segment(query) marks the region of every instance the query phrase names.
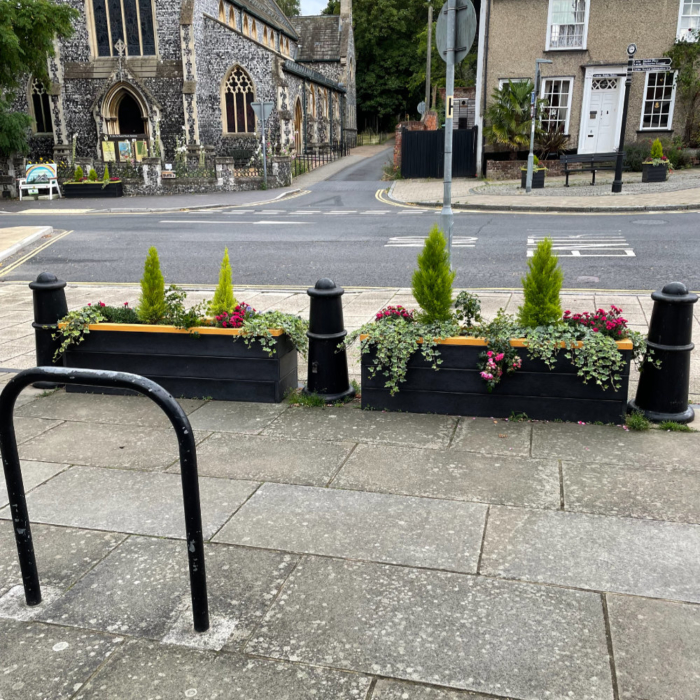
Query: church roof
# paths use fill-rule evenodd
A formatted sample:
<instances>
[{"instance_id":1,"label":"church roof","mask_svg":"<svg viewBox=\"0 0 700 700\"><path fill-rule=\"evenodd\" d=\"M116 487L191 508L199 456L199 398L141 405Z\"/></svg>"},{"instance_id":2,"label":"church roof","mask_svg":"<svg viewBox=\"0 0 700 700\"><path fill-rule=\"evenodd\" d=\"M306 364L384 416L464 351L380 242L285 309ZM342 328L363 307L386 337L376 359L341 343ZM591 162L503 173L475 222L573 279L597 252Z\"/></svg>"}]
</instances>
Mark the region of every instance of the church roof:
<instances>
[{"instance_id":1,"label":"church roof","mask_svg":"<svg viewBox=\"0 0 700 700\"><path fill-rule=\"evenodd\" d=\"M301 62L326 61L340 61L344 47L347 52L347 39L342 36L348 33L343 30L343 24L349 25L348 19L342 20L339 15L322 15L320 16L298 16L290 19L299 37L300 48L296 60Z\"/></svg>"},{"instance_id":2,"label":"church roof","mask_svg":"<svg viewBox=\"0 0 700 700\"><path fill-rule=\"evenodd\" d=\"M274 27L294 40L298 38L294 27L287 18L274 0L230 0L236 5L251 15L256 17L269 25Z\"/></svg>"}]
</instances>

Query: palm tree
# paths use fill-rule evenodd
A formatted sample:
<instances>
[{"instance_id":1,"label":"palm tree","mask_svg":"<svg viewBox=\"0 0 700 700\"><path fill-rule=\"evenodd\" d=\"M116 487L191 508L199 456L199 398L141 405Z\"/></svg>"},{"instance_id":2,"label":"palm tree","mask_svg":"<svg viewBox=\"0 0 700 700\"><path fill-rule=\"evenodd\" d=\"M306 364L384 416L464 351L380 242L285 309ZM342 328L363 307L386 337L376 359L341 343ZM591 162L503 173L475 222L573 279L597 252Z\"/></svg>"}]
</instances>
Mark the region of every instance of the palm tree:
<instances>
[{"instance_id":1,"label":"palm tree","mask_svg":"<svg viewBox=\"0 0 700 700\"><path fill-rule=\"evenodd\" d=\"M510 80L499 89L495 89L492 95L492 101L486 112L487 125L484 131L487 140L492 144L505 146L511 149L510 159L514 160L517 156L517 152L529 144L531 127L530 104L533 85L532 81L520 81L514 82ZM541 127L537 123L536 128L536 136L541 132Z\"/></svg>"}]
</instances>

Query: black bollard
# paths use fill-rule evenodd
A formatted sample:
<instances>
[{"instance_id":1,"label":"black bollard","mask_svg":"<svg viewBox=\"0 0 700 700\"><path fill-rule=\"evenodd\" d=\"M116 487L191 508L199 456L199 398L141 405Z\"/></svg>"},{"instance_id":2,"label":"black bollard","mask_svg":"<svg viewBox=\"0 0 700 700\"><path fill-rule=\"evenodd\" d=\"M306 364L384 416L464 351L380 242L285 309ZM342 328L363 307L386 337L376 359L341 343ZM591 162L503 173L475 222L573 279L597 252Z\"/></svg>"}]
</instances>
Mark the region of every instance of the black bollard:
<instances>
[{"instance_id":1,"label":"black bollard","mask_svg":"<svg viewBox=\"0 0 700 700\"><path fill-rule=\"evenodd\" d=\"M651 296L655 303L653 308L648 337L648 346L653 352L652 360L661 360L660 368L644 360L635 401L629 401L629 409L642 411L648 419L655 422L670 421L689 424L694 418L694 412L688 403L690 372L690 354L694 347L692 341L693 306L698 300L698 295L689 292L686 286L678 281L667 284L661 291L654 292Z\"/></svg>"},{"instance_id":2,"label":"black bollard","mask_svg":"<svg viewBox=\"0 0 700 700\"><path fill-rule=\"evenodd\" d=\"M307 394L316 394L322 396L327 403L355 396L355 391L349 383L346 349L339 350L338 346L347 334L343 323L342 297L344 290L329 279L323 278L317 282L314 288L309 288L307 292L311 298L309 331L306 333L309 339L308 370L307 383L303 390Z\"/></svg>"},{"instance_id":3,"label":"black bollard","mask_svg":"<svg viewBox=\"0 0 700 700\"><path fill-rule=\"evenodd\" d=\"M66 282L58 279L53 273L43 272L29 286L33 292L34 322L37 366L62 366L62 361L54 359L54 355L60 344L60 340L54 340L52 336L56 333L58 321L68 313L65 291ZM61 385L49 382L37 382L34 387L44 389L51 389Z\"/></svg>"}]
</instances>

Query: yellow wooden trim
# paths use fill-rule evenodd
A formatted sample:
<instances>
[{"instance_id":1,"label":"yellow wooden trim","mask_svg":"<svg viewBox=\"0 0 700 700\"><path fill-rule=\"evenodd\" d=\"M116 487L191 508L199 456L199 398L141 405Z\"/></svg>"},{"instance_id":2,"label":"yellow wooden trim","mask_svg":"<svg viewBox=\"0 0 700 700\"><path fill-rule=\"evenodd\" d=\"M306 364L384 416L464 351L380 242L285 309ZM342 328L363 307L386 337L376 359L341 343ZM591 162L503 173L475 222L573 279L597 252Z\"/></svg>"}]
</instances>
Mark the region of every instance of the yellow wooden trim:
<instances>
[{"instance_id":1,"label":"yellow wooden trim","mask_svg":"<svg viewBox=\"0 0 700 700\"><path fill-rule=\"evenodd\" d=\"M194 327L187 330L165 325L129 324L101 323L97 324L89 324L88 329L92 332L106 331L111 332L138 332L153 333L176 334L186 334L190 335L196 333L202 335L242 336L246 334L241 329L220 328L211 326ZM270 329L271 335L277 337L284 335L284 331L280 329ZM67 325L63 323L58 326L62 328Z\"/></svg>"},{"instance_id":2,"label":"yellow wooden trim","mask_svg":"<svg viewBox=\"0 0 700 700\"><path fill-rule=\"evenodd\" d=\"M486 347L487 343L485 339L481 338L467 337L450 337L442 339L438 341L438 345L447 345L470 346ZM620 351L633 349L632 341L628 340L615 341ZM527 347L525 339L511 339L510 343L511 347L520 348ZM360 340L364 340L369 336L362 334ZM578 347L581 347L582 343L578 342ZM565 347L563 342L560 347Z\"/></svg>"}]
</instances>

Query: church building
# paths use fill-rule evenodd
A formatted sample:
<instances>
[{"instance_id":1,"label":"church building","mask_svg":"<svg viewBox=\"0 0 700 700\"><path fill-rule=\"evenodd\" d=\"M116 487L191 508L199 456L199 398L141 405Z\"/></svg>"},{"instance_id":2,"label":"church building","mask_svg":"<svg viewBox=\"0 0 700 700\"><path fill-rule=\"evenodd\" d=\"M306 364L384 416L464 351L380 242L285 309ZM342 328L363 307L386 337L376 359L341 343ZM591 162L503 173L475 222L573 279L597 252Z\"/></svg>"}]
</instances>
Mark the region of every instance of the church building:
<instances>
[{"instance_id":1,"label":"church building","mask_svg":"<svg viewBox=\"0 0 700 700\"><path fill-rule=\"evenodd\" d=\"M274 103L266 131L272 152L286 154L307 152L341 143L353 144L356 136L355 66L351 0L342 0L340 16L287 18L274 0L62 0L80 10L73 37L56 45L56 56L49 60L49 86L31 78L15 107L29 112L34 120L30 158L71 159L71 155L96 162L140 161L144 157L161 157L165 161L174 161L177 150L242 160L257 150L261 126L251 103Z\"/></svg>"}]
</instances>

